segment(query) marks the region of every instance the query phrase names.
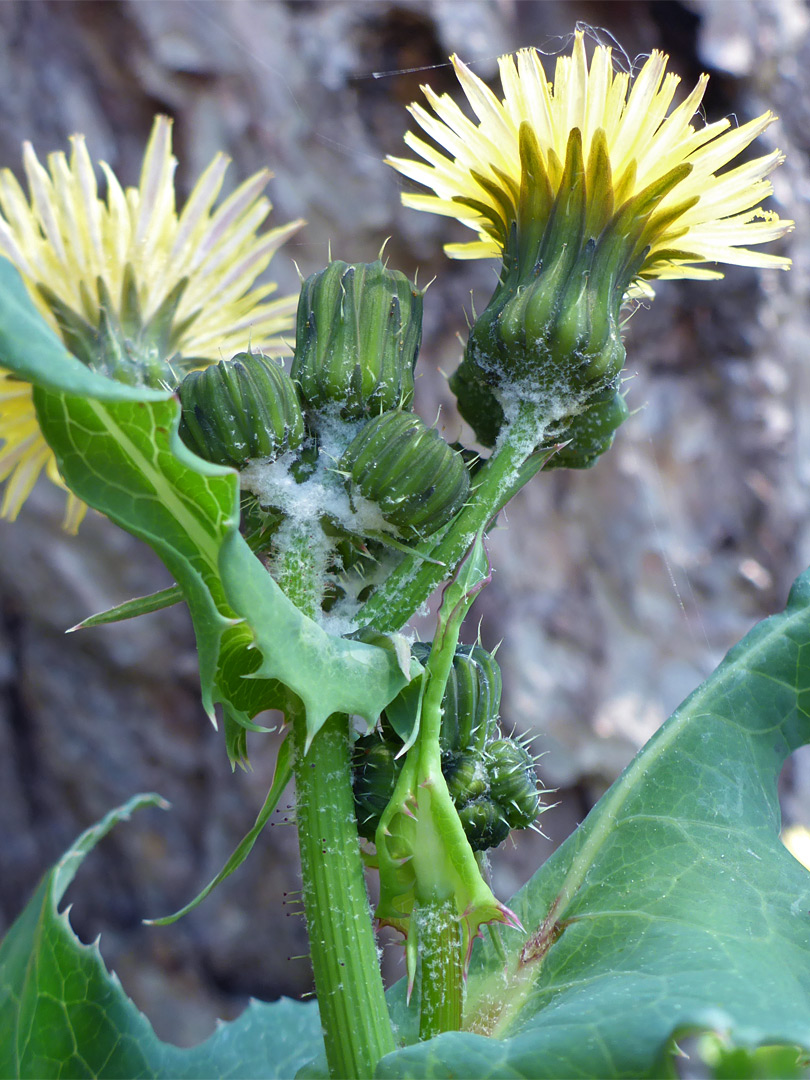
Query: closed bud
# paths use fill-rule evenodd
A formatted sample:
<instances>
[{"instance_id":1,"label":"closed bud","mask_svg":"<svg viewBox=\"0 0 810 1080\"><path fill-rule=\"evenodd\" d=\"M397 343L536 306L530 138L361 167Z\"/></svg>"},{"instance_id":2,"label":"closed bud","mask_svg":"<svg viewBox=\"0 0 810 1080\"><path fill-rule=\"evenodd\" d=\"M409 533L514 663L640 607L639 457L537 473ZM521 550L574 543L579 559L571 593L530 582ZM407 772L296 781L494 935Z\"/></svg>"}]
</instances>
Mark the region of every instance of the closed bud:
<instances>
[{"instance_id":1,"label":"closed bud","mask_svg":"<svg viewBox=\"0 0 810 1080\"><path fill-rule=\"evenodd\" d=\"M482 755L470 750L459 753L443 753L441 769L456 809L488 793L489 783Z\"/></svg>"},{"instance_id":2,"label":"closed bud","mask_svg":"<svg viewBox=\"0 0 810 1080\"><path fill-rule=\"evenodd\" d=\"M491 741L486 748L487 756L486 765L489 781L491 799L498 804L510 828L523 829L532 824L538 815L540 804L540 792L533 759L526 749L513 739L503 738Z\"/></svg>"},{"instance_id":3,"label":"closed bud","mask_svg":"<svg viewBox=\"0 0 810 1080\"><path fill-rule=\"evenodd\" d=\"M422 294L402 273L388 269L380 262L351 264L336 260L304 282L298 304L295 359L291 371L306 404L314 413L336 413L344 419L355 419L400 407L408 408L413 398L413 370L421 341Z\"/></svg>"},{"instance_id":4,"label":"closed bud","mask_svg":"<svg viewBox=\"0 0 810 1080\"><path fill-rule=\"evenodd\" d=\"M493 656L479 645L457 647L442 703L443 710L440 743L443 751L458 752L474 747L481 750L491 734L499 713L502 686L500 669Z\"/></svg>"},{"instance_id":5,"label":"closed bud","mask_svg":"<svg viewBox=\"0 0 810 1080\"><path fill-rule=\"evenodd\" d=\"M402 763L396 760L397 745L386 742L375 733L361 738L355 743L352 755L353 773L352 777L358 830L361 836L373 841L382 814L391 798Z\"/></svg>"},{"instance_id":6,"label":"closed bud","mask_svg":"<svg viewBox=\"0 0 810 1080\"><path fill-rule=\"evenodd\" d=\"M186 446L206 460L218 464L241 468L251 459L272 459L301 445L305 434L303 418L293 381L276 362L259 354L239 353L231 359L188 374L179 386L179 393L182 411L179 433Z\"/></svg>"},{"instance_id":7,"label":"closed bud","mask_svg":"<svg viewBox=\"0 0 810 1080\"><path fill-rule=\"evenodd\" d=\"M612 445L617 429L629 417L629 410L623 395L616 389L610 387L596 397L584 412L574 417L567 429L555 441L568 443L548 460L544 466L546 470L556 468L572 468L581 469L590 468L603 453Z\"/></svg>"},{"instance_id":8,"label":"closed bud","mask_svg":"<svg viewBox=\"0 0 810 1080\"><path fill-rule=\"evenodd\" d=\"M458 811L460 820L469 843L474 851L482 851L499 845L509 834L510 826L504 818L499 806L488 797L467 804Z\"/></svg>"},{"instance_id":9,"label":"closed bud","mask_svg":"<svg viewBox=\"0 0 810 1080\"><path fill-rule=\"evenodd\" d=\"M469 477L461 457L450 448L435 429L429 428L415 413L391 411L378 416L365 425L346 450L337 468L346 476L350 494L359 495L378 506L382 518L406 539L422 538L430 535L448 523L465 502L469 492Z\"/></svg>"},{"instance_id":10,"label":"closed bud","mask_svg":"<svg viewBox=\"0 0 810 1080\"><path fill-rule=\"evenodd\" d=\"M457 647L441 703L442 715L440 734L440 747L443 754L458 754L473 749L480 752L495 732L500 707L502 684L500 669L493 655L479 645L462 645ZM412 655L423 665L427 664L431 649L431 642L415 642L411 647ZM415 700L408 688L389 706L392 710L402 703ZM393 733L385 711L382 718L383 731Z\"/></svg>"}]
</instances>

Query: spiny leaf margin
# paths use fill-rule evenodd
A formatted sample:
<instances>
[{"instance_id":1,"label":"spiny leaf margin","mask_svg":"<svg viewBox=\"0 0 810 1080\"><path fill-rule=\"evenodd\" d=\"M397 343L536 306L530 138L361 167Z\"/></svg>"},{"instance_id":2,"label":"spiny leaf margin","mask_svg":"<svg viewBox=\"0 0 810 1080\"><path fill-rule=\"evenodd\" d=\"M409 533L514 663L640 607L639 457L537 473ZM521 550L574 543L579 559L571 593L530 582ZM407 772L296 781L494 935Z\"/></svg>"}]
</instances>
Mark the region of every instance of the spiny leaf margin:
<instances>
[{"instance_id":1,"label":"spiny leaf margin","mask_svg":"<svg viewBox=\"0 0 810 1080\"><path fill-rule=\"evenodd\" d=\"M121 1077L155 1080L249 1080L285 1080L323 1047L317 1005L283 999L270 1005L253 1001L236 1021L220 1025L208 1041L188 1050L159 1041L148 1020L127 997L116 975L106 969L97 942L86 946L77 939L70 924L68 910L59 912L59 904L87 854L114 827L140 808L168 806L157 794L137 795L84 832L46 876L0 946L0 1077L10 1080L87 1077L103 1080Z\"/></svg>"}]
</instances>

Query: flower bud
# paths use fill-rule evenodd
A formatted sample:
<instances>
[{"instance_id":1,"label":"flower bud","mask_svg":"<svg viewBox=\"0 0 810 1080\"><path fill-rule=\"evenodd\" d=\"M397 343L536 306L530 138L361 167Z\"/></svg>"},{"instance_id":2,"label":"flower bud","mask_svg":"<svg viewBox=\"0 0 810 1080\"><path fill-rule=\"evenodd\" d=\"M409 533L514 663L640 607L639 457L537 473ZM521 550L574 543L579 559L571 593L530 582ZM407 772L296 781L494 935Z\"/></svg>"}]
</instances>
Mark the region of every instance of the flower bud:
<instances>
[{"instance_id":1,"label":"flower bud","mask_svg":"<svg viewBox=\"0 0 810 1080\"><path fill-rule=\"evenodd\" d=\"M546 470L556 468L570 468L585 469L594 465L598 457L610 448L618 428L630 415L624 396L616 389L609 387L595 398L585 411L574 417L565 432L554 440L569 443L552 456L544 466Z\"/></svg>"},{"instance_id":2,"label":"flower bud","mask_svg":"<svg viewBox=\"0 0 810 1080\"><path fill-rule=\"evenodd\" d=\"M445 753L442 757L442 772L454 803L458 808L487 794L489 789L489 781L481 754L470 750L459 753Z\"/></svg>"},{"instance_id":3,"label":"flower bud","mask_svg":"<svg viewBox=\"0 0 810 1080\"><path fill-rule=\"evenodd\" d=\"M442 717L440 744L443 751L460 752L474 747L480 750L490 737L499 712L502 685L500 670L493 656L479 645L457 647L442 703Z\"/></svg>"},{"instance_id":4,"label":"flower bud","mask_svg":"<svg viewBox=\"0 0 810 1080\"><path fill-rule=\"evenodd\" d=\"M461 457L447 445L436 430L428 427L415 413L391 411L374 418L365 425L346 450L337 468L347 477L350 495L360 495L378 506L383 519L407 539L422 538L430 535L448 523L465 502L469 492L469 477Z\"/></svg>"},{"instance_id":5,"label":"flower bud","mask_svg":"<svg viewBox=\"0 0 810 1080\"><path fill-rule=\"evenodd\" d=\"M489 777L490 797L500 807L509 828L525 829L536 819L540 806L540 794L533 759L526 749L513 739L503 738L491 741L486 748L486 769Z\"/></svg>"},{"instance_id":6,"label":"flower bud","mask_svg":"<svg viewBox=\"0 0 810 1080\"><path fill-rule=\"evenodd\" d=\"M369 840L373 841L382 814L392 796L402 762L395 760L398 747L383 740L375 732L359 739L355 744L352 757L353 769L352 779L354 791L356 816L360 835Z\"/></svg>"},{"instance_id":7,"label":"flower bud","mask_svg":"<svg viewBox=\"0 0 810 1080\"><path fill-rule=\"evenodd\" d=\"M481 851L498 846L509 835L510 827L498 805L488 798L484 798L466 804L458 810L460 820L469 843L474 851Z\"/></svg>"},{"instance_id":8,"label":"flower bud","mask_svg":"<svg viewBox=\"0 0 810 1080\"><path fill-rule=\"evenodd\" d=\"M316 413L335 412L344 419L355 419L410 405L414 393L413 370L421 341L422 294L402 273L388 269L379 261L370 264L335 261L305 280L298 303L295 358L291 372L308 407Z\"/></svg>"},{"instance_id":9,"label":"flower bud","mask_svg":"<svg viewBox=\"0 0 810 1080\"><path fill-rule=\"evenodd\" d=\"M218 464L241 468L251 459L274 458L301 445L305 435L303 418L293 382L276 362L258 354L240 353L231 359L188 374L178 388L182 410L179 434L186 446L206 460Z\"/></svg>"}]
</instances>

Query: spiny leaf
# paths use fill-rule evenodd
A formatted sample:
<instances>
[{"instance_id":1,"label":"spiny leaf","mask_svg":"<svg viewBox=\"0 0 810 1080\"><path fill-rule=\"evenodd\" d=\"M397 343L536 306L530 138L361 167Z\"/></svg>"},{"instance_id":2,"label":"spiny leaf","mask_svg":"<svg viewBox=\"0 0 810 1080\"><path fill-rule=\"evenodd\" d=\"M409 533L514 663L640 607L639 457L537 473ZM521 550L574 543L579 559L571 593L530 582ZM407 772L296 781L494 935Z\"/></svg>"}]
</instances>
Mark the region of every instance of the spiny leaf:
<instances>
[{"instance_id":1,"label":"spiny leaf","mask_svg":"<svg viewBox=\"0 0 810 1080\"><path fill-rule=\"evenodd\" d=\"M125 994L117 977L106 969L97 944L83 945L72 931L67 912L58 910L64 894L86 855L112 827L142 807L167 805L157 795L138 795L85 832L42 881L36 893L0 945L0 1077L31 1080L54 1077L121 1078L148 1078L166 1080L211 1080L215 1078L285 1080L323 1048L317 1006L283 999L270 1005L254 1001L236 1021L220 1025L209 1039L192 1049L181 1049L158 1040L148 1020Z\"/></svg>"}]
</instances>

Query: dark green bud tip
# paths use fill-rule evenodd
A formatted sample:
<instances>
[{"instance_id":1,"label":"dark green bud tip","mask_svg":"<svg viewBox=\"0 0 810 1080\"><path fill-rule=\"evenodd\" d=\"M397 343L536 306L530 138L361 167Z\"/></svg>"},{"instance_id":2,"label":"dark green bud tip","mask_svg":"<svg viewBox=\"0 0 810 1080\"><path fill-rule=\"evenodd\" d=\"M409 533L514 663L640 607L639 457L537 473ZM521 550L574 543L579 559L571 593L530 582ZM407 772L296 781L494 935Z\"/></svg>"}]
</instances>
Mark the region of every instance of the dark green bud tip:
<instances>
[{"instance_id":1,"label":"dark green bud tip","mask_svg":"<svg viewBox=\"0 0 810 1080\"><path fill-rule=\"evenodd\" d=\"M565 432L553 441L569 443L553 455L545 465L545 469L564 468L582 469L591 467L602 454L612 445L617 429L629 416L629 410L622 394L614 388L608 388L594 399L585 411L574 417Z\"/></svg>"},{"instance_id":2,"label":"dark green bud tip","mask_svg":"<svg viewBox=\"0 0 810 1080\"><path fill-rule=\"evenodd\" d=\"M526 749L513 739L504 738L491 741L486 748L491 800L498 804L510 828L523 829L532 824L538 815L540 804L540 794L533 759Z\"/></svg>"},{"instance_id":3,"label":"dark green bud tip","mask_svg":"<svg viewBox=\"0 0 810 1080\"><path fill-rule=\"evenodd\" d=\"M295 358L291 372L308 407L315 412L337 412L343 419L356 419L399 407L407 408L412 401L414 385L413 371L421 341L422 313L422 293L402 273L388 269L380 262L351 264L336 260L304 282L298 303Z\"/></svg>"},{"instance_id":4,"label":"dark green bud tip","mask_svg":"<svg viewBox=\"0 0 810 1080\"><path fill-rule=\"evenodd\" d=\"M378 416L365 425L346 450L337 468L346 476L351 496L360 495L378 506L383 520L393 526L407 539L427 537L450 521L467 499L469 491L469 477L461 457L450 448L435 429L429 428L415 413L391 411Z\"/></svg>"},{"instance_id":5,"label":"dark green bud tip","mask_svg":"<svg viewBox=\"0 0 810 1080\"><path fill-rule=\"evenodd\" d=\"M354 746L352 758L355 807L359 834L367 839L373 841L381 816L392 796L401 765L395 758L397 751L396 745L384 741L375 733L358 739Z\"/></svg>"},{"instance_id":6,"label":"dark green bud tip","mask_svg":"<svg viewBox=\"0 0 810 1080\"><path fill-rule=\"evenodd\" d=\"M293 382L277 363L258 354L240 353L231 359L188 374L178 388L182 410L179 434L186 446L206 460L218 464L241 468L251 459L272 459L302 444L305 435L303 417Z\"/></svg>"}]
</instances>

